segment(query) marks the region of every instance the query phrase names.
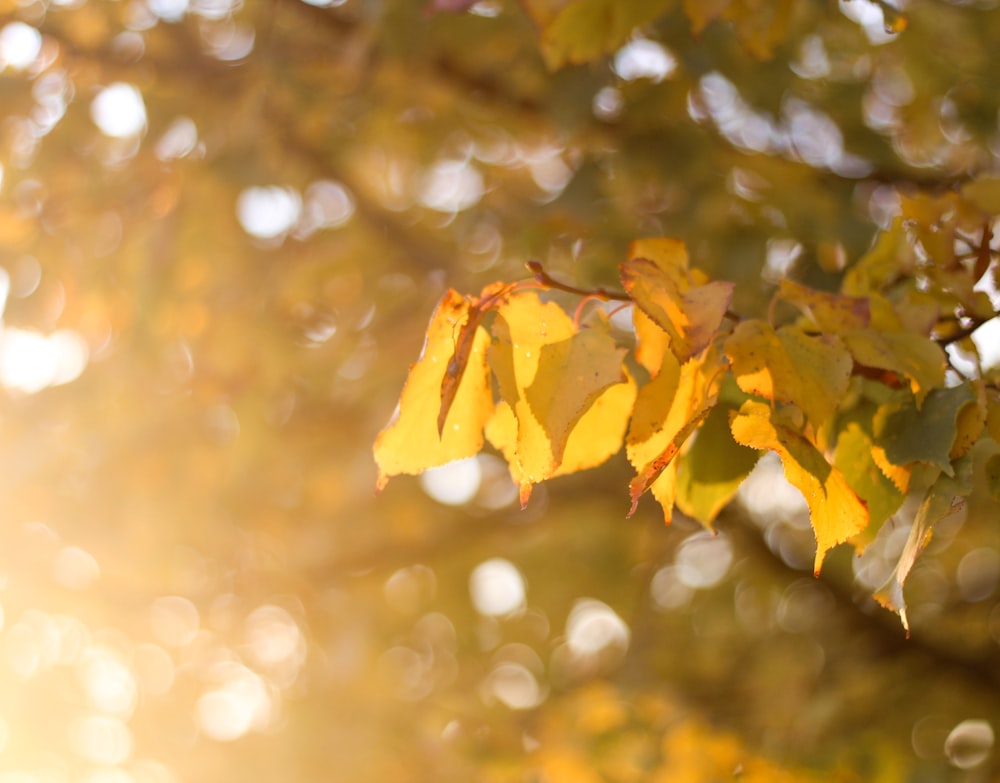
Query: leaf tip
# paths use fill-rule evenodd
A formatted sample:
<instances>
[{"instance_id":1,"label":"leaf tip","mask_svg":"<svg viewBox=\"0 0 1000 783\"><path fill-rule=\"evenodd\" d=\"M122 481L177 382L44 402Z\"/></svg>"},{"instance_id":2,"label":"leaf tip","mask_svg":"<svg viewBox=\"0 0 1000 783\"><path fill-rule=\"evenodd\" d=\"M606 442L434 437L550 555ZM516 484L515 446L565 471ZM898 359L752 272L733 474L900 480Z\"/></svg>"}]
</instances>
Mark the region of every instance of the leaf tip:
<instances>
[{"instance_id":1,"label":"leaf tip","mask_svg":"<svg viewBox=\"0 0 1000 783\"><path fill-rule=\"evenodd\" d=\"M525 482L520 485L519 492L519 498L521 510L526 510L532 491L533 485L529 482Z\"/></svg>"}]
</instances>

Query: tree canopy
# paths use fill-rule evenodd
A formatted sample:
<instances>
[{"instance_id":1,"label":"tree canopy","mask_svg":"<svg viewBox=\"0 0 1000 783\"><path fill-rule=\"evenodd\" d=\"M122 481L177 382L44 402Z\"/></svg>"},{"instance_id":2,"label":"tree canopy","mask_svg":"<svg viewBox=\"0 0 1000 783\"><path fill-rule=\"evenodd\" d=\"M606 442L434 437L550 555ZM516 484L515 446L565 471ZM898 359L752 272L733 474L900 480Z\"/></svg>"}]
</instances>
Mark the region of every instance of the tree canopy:
<instances>
[{"instance_id":1,"label":"tree canopy","mask_svg":"<svg viewBox=\"0 0 1000 783\"><path fill-rule=\"evenodd\" d=\"M0 781L344 780L348 781L989 780L1000 770L993 733L1000 728L1000 335L996 217L1000 212L1000 15L991 1L776 0L0 0L0 374L4 515L0 543Z\"/></svg>"}]
</instances>

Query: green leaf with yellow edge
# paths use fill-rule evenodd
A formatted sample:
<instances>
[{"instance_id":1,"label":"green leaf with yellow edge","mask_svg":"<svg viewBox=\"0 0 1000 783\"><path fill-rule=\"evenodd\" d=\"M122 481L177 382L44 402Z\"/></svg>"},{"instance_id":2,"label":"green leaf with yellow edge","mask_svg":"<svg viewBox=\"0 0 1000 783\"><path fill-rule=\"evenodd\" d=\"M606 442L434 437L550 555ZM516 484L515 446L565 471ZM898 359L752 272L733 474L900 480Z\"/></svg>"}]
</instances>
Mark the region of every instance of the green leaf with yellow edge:
<instances>
[{"instance_id":1,"label":"green leaf with yellow edge","mask_svg":"<svg viewBox=\"0 0 1000 783\"><path fill-rule=\"evenodd\" d=\"M554 303L542 303L534 292L514 294L497 308L498 316L493 326L495 340L488 352L489 363L497 379L502 399L507 403L518 425L513 457L519 475L523 502L527 500L531 485L550 477L561 466L569 437L581 418L609 386L626 383L621 361L623 352L609 335L596 330L577 331L568 315Z\"/></svg>"},{"instance_id":2,"label":"green leaf with yellow edge","mask_svg":"<svg viewBox=\"0 0 1000 783\"><path fill-rule=\"evenodd\" d=\"M843 334L842 338L848 350L858 364L895 373L908 379L918 407L920 407L931 389L942 386L945 378L946 355L937 343L926 337L908 332L888 332L872 329L864 329Z\"/></svg>"},{"instance_id":3,"label":"green leaf with yellow edge","mask_svg":"<svg viewBox=\"0 0 1000 783\"><path fill-rule=\"evenodd\" d=\"M708 414L715 402L718 383L724 363L716 351L710 351L680 366L673 354L665 353L660 373L640 390L637 397L626 442L627 457L637 471L637 476L630 485L633 513L639 496L649 489L663 508L665 521L670 522L674 505L677 468L674 458L686 440Z\"/></svg>"},{"instance_id":4,"label":"green leaf with yellow edge","mask_svg":"<svg viewBox=\"0 0 1000 783\"><path fill-rule=\"evenodd\" d=\"M840 333L845 331L866 328L871 321L870 301L868 297L858 296L850 296L816 290L783 278L779 283L778 295L786 301L794 305L817 325L821 331L831 333Z\"/></svg>"},{"instance_id":5,"label":"green leaf with yellow edge","mask_svg":"<svg viewBox=\"0 0 1000 783\"><path fill-rule=\"evenodd\" d=\"M797 405L816 428L822 427L832 415L848 388L852 365L851 358L839 337L832 335L811 336L792 326L782 327L777 331L766 322L759 320L748 320L740 323L725 342L725 350L732 363L732 371L741 389L750 394Z\"/></svg>"},{"instance_id":6,"label":"green leaf with yellow edge","mask_svg":"<svg viewBox=\"0 0 1000 783\"><path fill-rule=\"evenodd\" d=\"M680 362L684 362L705 349L717 332L726 314L733 294L734 284L727 282L711 282L701 286L687 287L678 283L675 275L664 270L653 260L641 257L625 260L620 268L623 285L638 307L670 336L670 349Z\"/></svg>"},{"instance_id":7,"label":"green leaf with yellow edge","mask_svg":"<svg viewBox=\"0 0 1000 783\"><path fill-rule=\"evenodd\" d=\"M872 421L874 410L866 407L853 411L838 434L833 457L834 464L843 474L851 488L867 505L869 516L869 526L862 534L864 543L870 542L881 525L901 507L906 495L883 470L874 456L875 447Z\"/></svg>"},{"instance_id":8,"label":"green leaf with yellow edge","mask_svg":"<svg viewBox=\"0 0 1000 783\"><path fill-rule=\"evenodd\" d=\"M589 62L613 51L623 44L634 29L655 19L663 13L673 4L673 0L573 0L560 9L542 30L542 53L548 67L553 70L567 64L580 64Z\"/></svg>"},{"instance_id":9,"label":"green leaf with yellow edge","mask_svg":"<svg viewBox=\"0 0 1000 783\"><path fill-rule=\"evenodd\" d=\"M977 395L969 384L963 384L952 388L932 390L926 397L922 406L918 409L914 398L908 395L884 406L877 413L874 420L875 443L883 448L887 459L894 465L905 465L912 462L919 462L934 466L950 474L952 469L950 456L958 434L958 422L961 411L967 405L976 403Z\"/></svg>"},{"instance_id":10,"label":"green leaf with yellow edge","mask_svg":"<svg viewBox=\"0 0 1000 783\"><path fill-rule=\"evenodd\" d=\"M820 451L800 433L788 426L779 412L774 412L767 404L748 399L733 418L730 426L734 438L738 443L754 449L775 451L780 457L787 480L802 493L809 508L811 523L818 544L813 572L819 574L826 552L833 546L854 539L865 530L869 523L869 513L864 503L852 489L841 471L825 459Z\"/></svg>"},{"instance_id":11,"label":"green leaf with yellow edge","mask_svg":"<svg viewBox=\"0 0 1000 783\"><path fill-rule=\"evenodd\" d=\"M933 528L937 523L959 509L964 503L964 498L972 491L972 458L963 458L948 468L951 475L942 473L929 489L914 518L910 532L896 565L887 580L873 595L877 602L899 616L908 637L910 632L903 592L905 581L917 558L931 539Z\"/></svg>"},{"instance_id":12,"label":"green leaf with yellow edge","mask_svg":"<svg viewBox=\"0 0 1000 783\"><path fill-rule=\"evenodd\" d=\"M394 419L379 434L374 445L374 455L379 471L377 489L381 490L391 476L402 474L418 474L429 468L476 454L483 445L483 427L494 410L486 357L489 338L485 330L477 326L468 346L464 371L452 397L446 425L439 435L437 423L442 404L442 385L456 351L456 338L470 318L470 301L454 290L449 290L441 300L432 317L421 356L411 368Z\"/></svg>"},{"instance_id":13,"label":"green leaf with yellow edge","mask_svg":"<svg viewBox=\"0 0 1000 783\"><path fill-rule=\"evenodd\" d=\"M730 430L730 415L739 405L726 400L743 396L727 373L723 379L719 403L713 408L696 434L693 444L678 459L676 487L676 505L684 513L709 527L735 494L739 486L757 463L761 452L736 443ZM734 388L727 393L727 383Z\"/></svg>"}]
</instances>

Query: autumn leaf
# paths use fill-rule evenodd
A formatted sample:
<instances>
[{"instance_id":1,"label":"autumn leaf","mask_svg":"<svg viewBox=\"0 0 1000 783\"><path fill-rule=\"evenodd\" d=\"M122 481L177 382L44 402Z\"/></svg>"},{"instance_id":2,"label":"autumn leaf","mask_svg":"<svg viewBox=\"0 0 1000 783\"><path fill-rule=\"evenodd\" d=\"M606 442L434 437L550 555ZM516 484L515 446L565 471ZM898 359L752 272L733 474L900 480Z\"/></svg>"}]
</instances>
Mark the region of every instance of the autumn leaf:
<instances>
[{"instance_id":1,"label":"autumn leaf","mask_svg":"<svg viewBox=\"0 0 1000 783\"><path fill-rule=\"evenodd\" d=\"M641 469L639 473L629 484L631 504L627 517L631 517L636 511L639 498L662 477L665 470L673 467L666 483L669 487L669 491L662 491L654 494L663 506L665 519L669 524L673 503L666 498L674 498L676 490L676 464L672 462L686 441L701 425L714 406L715 400L710 398L691 417L684 425L670 440L662 452Z\"/></svg>"},{"instance_id":2,"label":"autumn leaf","mask_svg":"<svg viewBox=\"0 0 1000 783\"><path fill-rule=\"evenodd\" d=\"M783 278L779 283L779 296L794 305L817 325L821 331L829 333L839 333L850 330L862 329L868 326L871 319L870 302L868 297L850 296L815 290Z\"/></svg>"},{"instance_id":3,"label":"autumn leaf","mask_svg":"<svg viewBox=\"0 0 1000 783\"><path fill-rule=\"evenodd\" d=\"M448 363L441 387L441 404L437 422L439 435L443 432L447 417L455 398L484 315L491 309L496 308L510 293L513 288L511 284L494 283L484 288L479 297L468 302L467 314L464 321L456 331L454 353Z\"/></svg>"},{"instance_id":4,"label":"autumn leaf","mask_svg":"<svg viewBox=\"0 0 1000 783\"><path fill-rule=\"evenodd\" d=\"M843 342L835 335L808 335L795 327L787 326L777 330L761 320L742 321L725 341L725 350L732 363L732 371L742 391L772 400L798 405L815 427L820 428L829 420L848 388L852 362Z\"/></svg>"},{"instance_id":5,"label":"autumn leaf","mask_svg":"<svg viewBox=\"0 0 1000 783\"><path fill-rule=\"evenodd\" d=\"M626 372L626 382L609 386L579 419L569 434L561 463L543 479L552 478L570 474L599 466L620 451L630 413L636 398L636 384ZM513 481L520 487L522 508L527 504L534 481L522 469L517 450L518 423L509 405L502 400L485 426L485 434L490 443L501 452L508 463Z\"/></svg>"},{"instance_id":6,"label":"autumn leaf","mask_svg":"<svg viewBox=\"0 0 1000 783\"><path fill-rule=\"evenodd\" d=\"M641 389L638 394L626 443L626 451L629 461L638 471L629 488L632 504L629 515L635 512L638 498L649 489L663 508L665 521L671 520L675 497L676 465L673 460L687 439L705 419L716 402L716 391L724 360L717 352L709 351L704 356L690 360L681 367L672 353L665 353L660 373Z\"/></svg>"},{"instance_id":7,"label":"autumn leaf","mask_svg":"<svg viewBox=\"0 0 1000 783\"><path fill-rule=\"evenodd\" d=\"M968 384L946 389L934 389L927 396L922 407L918 409L914 398L910 395L883 406L875 416L874 431L876 444L883 448L888 461L896 465L919 462L935 466L949 474L952 470L952 450L958 436L960 413L965 406L978 403L976 394Z\"/></svg>"},{"instance_id":8,"label":"autumn leaf","mask_svg":"<svg viewBox=\"0 0 1000 783\"><path fill-rule=\"evenodd\" d=\"M938 344L924 336L908 332L893 332L870 329L863 329L842 334L842 338L850 354L859 365L889 371L907 378L919 408L930 390L943 385L946 365L946 356Z\"/></svg>"},{"instance_id":9,"label":"autumn leaf","mask_svg":"<svg viewBox=\"0 0 1000 783\"><path fill-rule=\"evenodd\" d=\"M976 396L974 400L965 404L960 408L956 421L956 435L949 454L949 458L954 461L968 453L979 439L985 428L987 415L985 388L981 380L970 382L970 388Z\"/></svg>"},{"instance_id":10,"label":"autumn leaf","mask_svg":"<svg viewBox=\"0 0 1000 783\"><path fill-rule=\"evenodd\" d=\"M781 459L786 479L803 494L810 511L810 519L817 543L814 571L818 574L827 551L835 545L854 539L869 525L869 513L864 503L850 486L841 471L826 461L821 452L801 434L790 427L766 404L749 399L731 421L731 429L734 439L739 443L750 448L775 451Z\"/></svg>"},{"instance_id":11,"label":"autumn leaf","mask_svg":"<svg viewBox=\"0 0 1000 783\"><path fill-rule=\"evenodd\" d=\"M659 373L664 355L669 350L670 336L662 329L639 308L635 307L633 311L633 326L636 337L635 359L654 377Z\"/></svg>"},{"instance_id":12,"label":"autumn leaf","mask_svg":"<svg viewBox=\"0 0 1000 783\"><path fill-rule=\"evenodd\" d=\"M869 514L869 525L864 534L873 538L879 527L900 508L905 498L905 490L895 483L904 479L887 475L876 455L878 448L874 442L873 427L874 406L857 411L843 422L837 437L833 458L834 465L840 469L851 488L866 504Z\"/></svg>"},{"instance_id":13,"label":"autumn leaf","mask_svg":"<svg viewBox=\"0 0 1000 783\"><path fill-rule=\"evenodd\" d=\"M882 606L898 614L908 637L910 632L903 589L907 577L919 555L929 542L935 525L959 509L964 503L964 497L971 492L972 472L972 460L962 458L949 471L952 475L943 472L928 490L912 524L910 532L896 565L886 582L872 595Z\"/></svg>"},{"instance_id":14,"label":"autumn leaf","mask_svg":"<svg viewBox=\"0 0 1000 783\"><path fill-rule=\"evenodd\" d=\"M554 302L542 303L534 292L512 296L498 308L498 316L493 328L495 340L488 352L489 363L497 378L501 396L516 424L516 433L512 440L509 425L500 420L489 429L488 435L494 445L504 451L521 488L522 503L526 504L532 485L553 476L563 463L569 439L584 415L612 386L628 384L622 366L622 352L610 336L596 330L576 330L570 318ZM613 430L621 429L620 394L612 397L617 405L605 403Z\"/></svg>"},{"instance_id":15,"label":"autumn leaf","mask_svg":"<svg viewBox=\"0 0 1000 783\"><path fill-rule=\"evenodd\" d=\"M790 0L780 0L776 2L762 3L749 0L684 0L683 6L685 13L691 21L693 33L698 36L711 21L722 18L731 22L742 45L752 54L760 59L769 59L773 54L773 50L787 35L793 7Z\"/></svg>"},{"instance_id":16,"label":"autumn leaf","mask_svg":"<svg viewBox=\"0 0 1000 783\"><path fill-rule=\"evenodd\" d=\"M670 349L679 361L683 363L706 348L724 319L735 287L729 282L711 282L700 286L688 287L678 275L665 270L653 260L639 257L626 260L620 268L623 285L638 307L670 337Z\"/></svg>"},{"instance_id":17,"label":"autumn leaf","mask_svg":"<svg viewBox=\"0 0 1000 783\"><path fill-rule=\"evenodd\" d=\"M757 463L760 453L735 442L729 427L730 416L740 405L728 399L742 394L728 374L723 377L718 404L711 409L697 433L692 445L678 458L675 501L678 509L710 528L715 518L735 494L739 486ZM734 389L727 394L727 382Z\"/></svg>"},{"instance_id":18,"label":"autumn leaf","mask_svg":"<svg viewBox=\"0 0 1000 783\"><path fill-rule=\"evenodd\" d=\"M377 489L381 490L391 476L402 474L418 474L429 468L476 454L483 444L483 428L493 409L486 355L489 338L485 330L477 326L468 339L466 366L452 396L447 426L440 432L437 425L442 407L442 388L456 351L456 336L470 320L470 302L455 290L449 290L441 300L429 324L421 357L411 368L394 419L379 434L374 445L374 456L379 469Z\"/></svg>"},{"instance_id":19,"label":"autumn leaf","mask_svg":"<svg viewBox=\"0 0 1000 783\"><path fill-rule=\"evenodd\" d=\"M855 264L847 270L841 288L842 292L849 295L864 295L884 289L894 281L907 275L916 264L916 254L905 230L902 217L897 217L889 229L880 233L871 249Z\"/></svg>"},{"instance_id":20,"label":"autumn leaf","mask_svg":"<svg viewBox=\"0 0 1000 783\"><path fill-rule=\"evenodd\" d=\"M563 6L543 28L542 37L542 52L549 69L555 69L563 65L586 63L613 51L622 44L636 27L648 23L663 13L671 5L671 0L572 0Z\"/></svg>"}]
</instances>

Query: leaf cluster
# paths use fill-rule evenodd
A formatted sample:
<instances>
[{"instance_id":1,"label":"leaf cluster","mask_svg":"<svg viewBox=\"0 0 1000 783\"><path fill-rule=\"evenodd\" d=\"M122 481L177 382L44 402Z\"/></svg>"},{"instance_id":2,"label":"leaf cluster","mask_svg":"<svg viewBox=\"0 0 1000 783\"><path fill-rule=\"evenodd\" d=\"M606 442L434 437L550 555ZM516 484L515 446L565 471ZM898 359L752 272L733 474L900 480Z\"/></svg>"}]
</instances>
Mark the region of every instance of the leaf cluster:
<instances>
[{"instance_id":1,"label":"leaf cluster","mask_svg":"<svg viewBox=\"0 0 1000 783\"><path fill-rule=\"evenodd\" d=\"M647 490L658 501L669 524L676 507L709 528L764 452L779 456L787 479L805 498L816 541L815 574L830 548L849 541L859 553L911 495L920 500L909 537L892 575L874 596L908 625L902 587L914 561L927 543L935 523L951 514L972 490L972 473L981 462L999 499L1000 391L983 367L970 335L998 314L987 291L996 290L998 267L991 226L1000 198L1000 180L981 179L945 196L906 198L902 217L879 235L868 253L846 271L839 291L821 291L787 279L778 282L767 318L744 318L730 310L735 284L711 279L690 264L684 243L673 238L636 239L619 267L623 293L582 291L554 280L535 262L532 280L489 286L476 298L448 290L430 320L423 354L411 368L396 416L374 443L381 489L392 475L417 472L478 453L486 440L506 458L524 507L535 483L602 464L623 447L636 473L629 486L632 513ZM631 329L617 332L603 309L584 323L538 293L541 287L618 303L632 312ZM795 314L778 323L781 308Z\"/></svg>"}]
</instances>

